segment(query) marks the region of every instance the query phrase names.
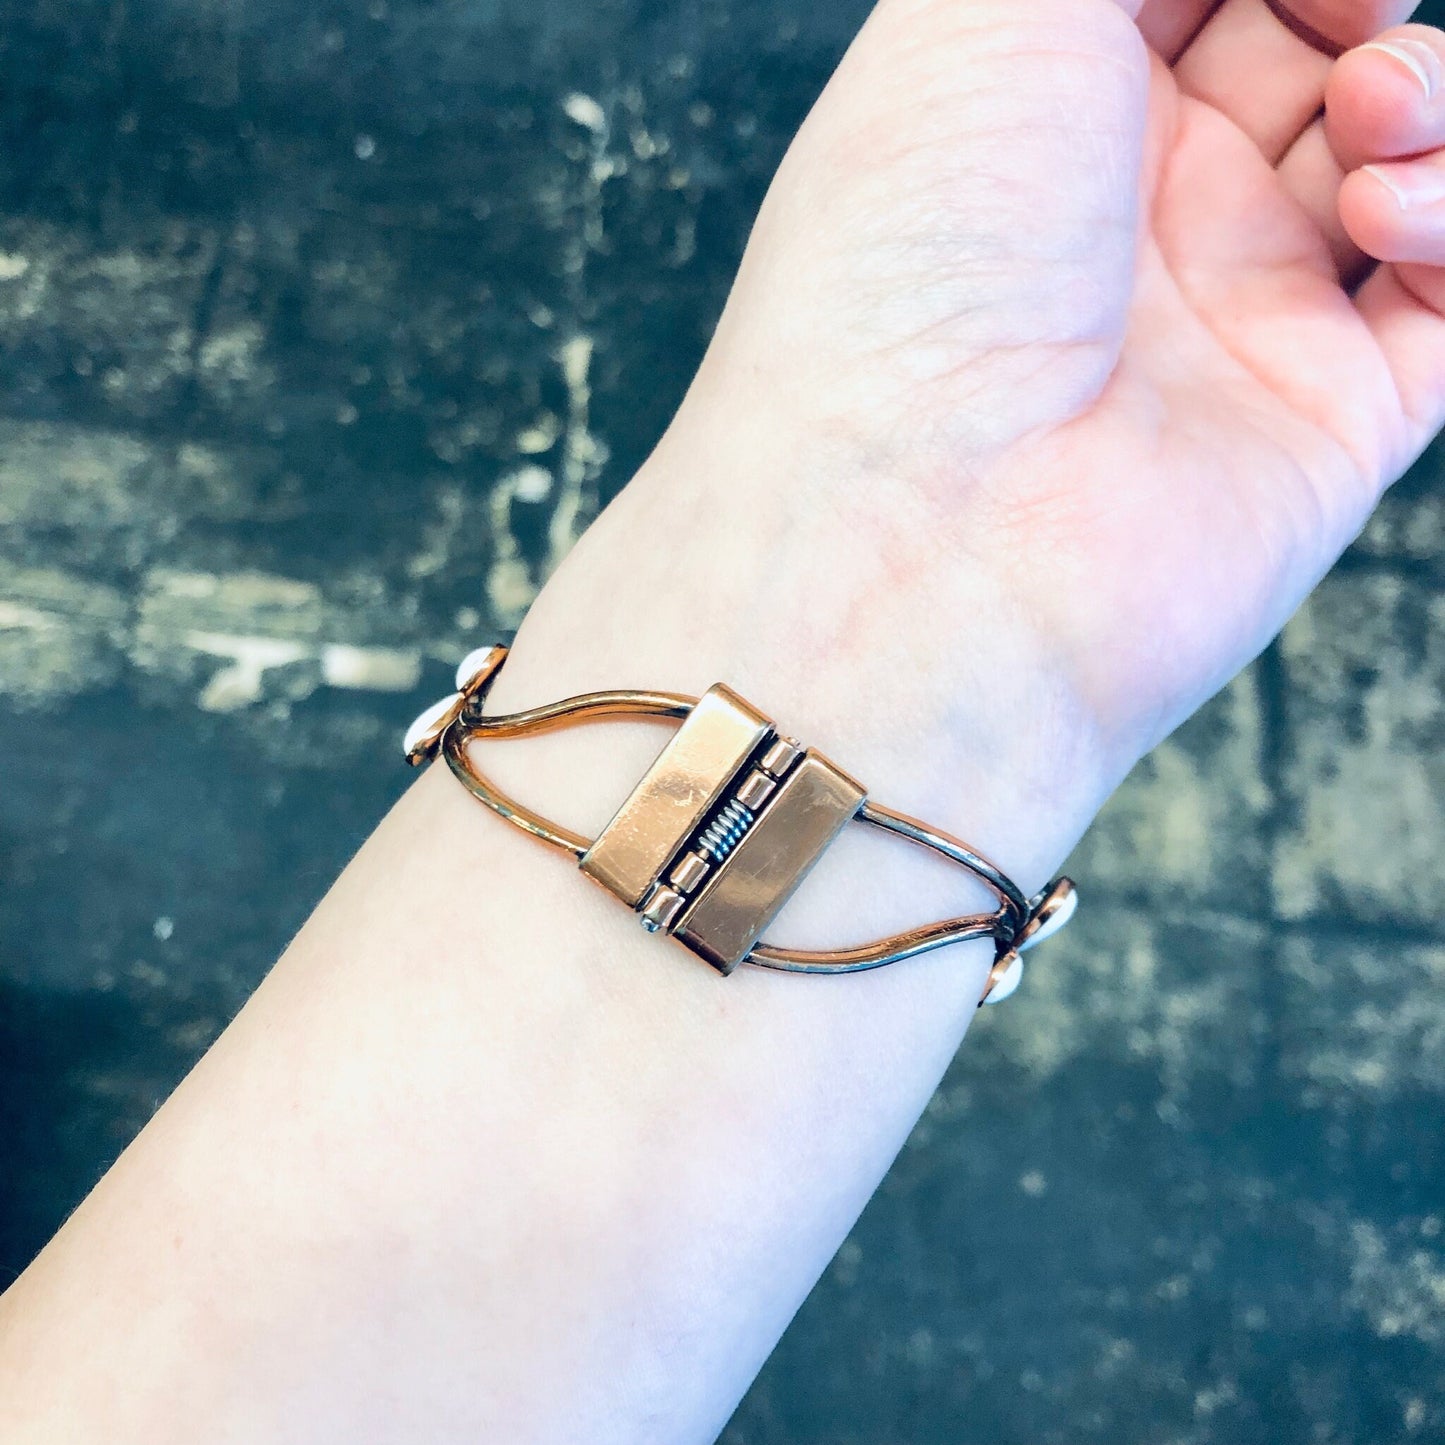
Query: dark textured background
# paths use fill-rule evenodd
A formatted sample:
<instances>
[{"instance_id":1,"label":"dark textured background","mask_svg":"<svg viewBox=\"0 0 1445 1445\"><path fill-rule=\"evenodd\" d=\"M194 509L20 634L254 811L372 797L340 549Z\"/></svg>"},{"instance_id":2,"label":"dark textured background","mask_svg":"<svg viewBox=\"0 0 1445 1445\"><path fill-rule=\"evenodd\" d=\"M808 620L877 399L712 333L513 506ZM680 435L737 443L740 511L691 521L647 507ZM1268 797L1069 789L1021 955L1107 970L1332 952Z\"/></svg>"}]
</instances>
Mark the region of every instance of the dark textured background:
<instances>
[{"instance_id":1,"label":"dark textured background","mask_svg":"<svg viewBox=\"0 0 1445 1445\"><path fill-rule=\"evenodd\" d=\"M768 176L865 5L777 0L0 0L0 1273L21 1268L237 1007L404 782L395 738L473 640L514 624L536 585L663 427L703 346ZM1091 904L1015 1005L985 1017L872 1205L724 1436L727 1445L1020 1445L1097 1440L1119 1445L1362 1445L1445 1436L1445 894L1443 506L1438 453L1419 467L1271 654L1138 770L1074 860Z\"/></svg>"}]
</instances>

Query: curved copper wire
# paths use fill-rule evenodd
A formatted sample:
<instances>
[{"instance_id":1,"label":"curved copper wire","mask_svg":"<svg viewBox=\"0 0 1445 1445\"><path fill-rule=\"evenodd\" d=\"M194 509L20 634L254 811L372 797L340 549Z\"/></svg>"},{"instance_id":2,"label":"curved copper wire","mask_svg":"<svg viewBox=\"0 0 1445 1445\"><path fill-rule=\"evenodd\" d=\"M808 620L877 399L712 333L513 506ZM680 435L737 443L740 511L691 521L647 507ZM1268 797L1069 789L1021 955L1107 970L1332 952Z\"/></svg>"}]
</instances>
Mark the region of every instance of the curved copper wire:
<instances>
[{"instance_id":1,"label":"curved copper wire","mask_svg":"<svg viewBox=\"0 0 1445 1445\"><path fill-rule=\"evenodd\" d=\"M996 937L997 914L983 914L965 918L945 920L870 944L835 950L785 949L759 942L747 955L743 962L777 971L807 974L837 974L869 971L960 942Z\"/></svg>"},{"instance_id":2,"label":"curved copper wire","mask_svg":"<svg viewBox=\"0 0 1445 1445\"><path fill-rule=\"evenodd\" d=\"M834 950L783 949L759 943L744 961L781 971L804 973L848 973L875 969L957 943L987 937L994 938L1003 954L1028 917L1030 903L995 864L953 836L870 800L865 802L855 817L858 821L892 833L955 862L986 884L1000 898L1000 908L992 913L966 915L907 930L869 944Z\"/></svg>"},{"instance_id":3,"label":"curved copper wire","mask_svg":"<svg viewBox=\"0 0 1445 1445\"><path fill-rule=\"evenodd\" d=\"M614 691L585 694L518 713L487 717L480 712L491 682L471 694L456 721L444 732L441 748L450 769L473 796L508 822L542 842L567 852L580 861L591 845L591 841L543 817L500 790L475 768L466 749L472 738L517 738L543 734L566 726L615 718L685 718L698 700L683 695L629 691Z\"/></svg>"},{"instance_id":4,"label":"curved copper wire","mask_svg":"<svg viewBox=\"0 0 1445 1445\"><path fill-rule=\"evenodd\" d=\"M909 816L865 800L855 820L894 834L953 861L988 886L1001 901L997 911L945 919L852 948L807 951L758 943L743 961L777 971L811 974L840 974L871 970L953 944L987 937L995 940L997 958L989 988L1000 975L999 963L1012 956L1012 944L1031 920L1031 903L995 864L958 839ZM539 735L568 726L610 719L687 718L698 699L678 694L623 690L583 694L517 713L486 717L481 710L500 663L470 694L441 739L440 748L452 773L477 800L513 826L581 861L592 841L548 819L509 796L478 770L468 751L468 743L477 738L505 739Z\"/></svg>"},{"instance_id":5,"label":"curved copper wire","mask_svg":"<svg viewBox=\"0 0 1445 1445\"><path fill-rule=\"evenodd\" d=\"M630 690L616 690L582 694L514 714L487 716L480 711L489 688L483 688L469 697L459 717L472 735L499 738L513 738L541 734L574 724L613 718L661 717L681 720L686 718L699 700L695 697L677 694Z\"/></svg>"},{"instance_id":6,"label":"curved copper wire","mask_svg":"<svg viewBox=\"0 0 1445 1445\"><path fill-rule=\"evenodd\" d=\"M547 819L513 799L493 784L472 765L465 750L469 735L463 727L452 725L443 736L441 750L451 771L472 796L506 821L538 840L571 854L579 863L590 846L589 840Z\"/></svg>"},{"instance_id":7,"label":"curved copper wire","mask_svg":"<svg viewBox=\"0 0 1445 1445\"><path fill-rule=\"evenodd\" d=\"M1021 923L1030 906L1024 895L996 864L954 836L901 812L867 801L858 815L860 821L893 833L921 846L926 847L957 863L980 878L999 897L1001 902Z\"/></svg>"}]
</instances>

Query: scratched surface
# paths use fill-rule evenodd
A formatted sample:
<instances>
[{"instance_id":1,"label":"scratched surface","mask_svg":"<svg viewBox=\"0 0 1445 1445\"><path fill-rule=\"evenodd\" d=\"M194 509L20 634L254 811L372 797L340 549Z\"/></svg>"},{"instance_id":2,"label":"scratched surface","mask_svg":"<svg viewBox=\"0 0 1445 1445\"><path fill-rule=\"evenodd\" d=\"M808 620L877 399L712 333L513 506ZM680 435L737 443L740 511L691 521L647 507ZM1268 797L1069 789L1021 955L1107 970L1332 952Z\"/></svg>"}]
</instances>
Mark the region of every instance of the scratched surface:
<instances>
[{"instance_id":1,"label":"scratched surface","mask_svg":"<svg viewBox=\"0 0 1445 1445\"><path fill-rule=\"evenodd\" d=\"M22 1266L217 1032L400 787L395 736L476 637L514 625L537 585L659 433L700 353L769 173L864 7L859 1L423 0L0 0L0 1274ZM1028 1445L1098 1439L1116 1445L1370 1445L1445 1437L1445 701L1445 510L1438 454L1425 460L1273 652L1137 771L1075 860L1093 904L1029 979L1027 1001L985 1018L875 1200L723 1437L727 1445Z\"/></svg>"}]
</instances>

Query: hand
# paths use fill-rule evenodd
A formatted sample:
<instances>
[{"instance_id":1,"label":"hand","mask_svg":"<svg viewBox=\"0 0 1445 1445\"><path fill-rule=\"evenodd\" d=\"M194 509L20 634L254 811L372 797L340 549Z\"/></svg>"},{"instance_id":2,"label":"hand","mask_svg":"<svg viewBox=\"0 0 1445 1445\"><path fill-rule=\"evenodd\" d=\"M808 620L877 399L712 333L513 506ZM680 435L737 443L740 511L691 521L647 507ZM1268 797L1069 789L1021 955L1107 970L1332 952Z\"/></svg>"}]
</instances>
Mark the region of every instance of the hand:
<instances>
[{"instance_id":1,"label":"hand","mask_svg":"<svg viewBox=\"0 0 1445 1445\"><path fill-rule=\"evenodd\" d=\"M1301 23L1339 46L1359 44L1406 7L1304 0L1290 30L1259 0L1149 0L1136 17L1111 0L883 0L783 164L699 380L655 455L543 590L492 697L500 710L598 686L697 691L722 678L902 808L954 827L1030 886L1041 883L1123 769L1265 643L1440 421L1445 385L1445 208L1426 199L1444 170L1445 104L1424 98L1445 39L1417 28L1330 62L1293 33ZM907 1134L975 1011L993 949L969 944L827 984L745 969L723 982L480 810L442 769L433 769L377 831L231 1029L0 1307L0 1433L8 1439L190 1440L202 1428L235 1439L711 1440ZM576 828L600 821L638 771L610 747L569 763L557 737L543 766L486 757L502 784ZM872 868L830 893L804 944L847 942L922 921L913 889ZM1010 1243L981 1220L982 1249Z\"/></svg>"},{"instance_id":2,"label":"hand","mask_svg":"<svg viewBox=\"0 0 1445 1445\"><path fill-rule=\"evenodd\" d=\"M678 654L770 674L757 690L774 707L807 660L797 705L823 720L845 709L856 732L907 734L919 789L950 765L971 799L954 817L978 836L982 768L1025 770L1017 785L1082 825L1120 773L1251 658L1278 629L1440 423L1445 392L1445 201L1445 66L1445 36L1418 25L1375 33L1411 7L1389 0L1295 0L1299 21L1288 27L1260 0L1135 0L883 0L798 137L767 200L736 288L696 387L653 463L544 596L523 641L565 610L608 619L674 683ZM1314 46L1357 47L1333 61Z\"/></svg>"}]
</instances>

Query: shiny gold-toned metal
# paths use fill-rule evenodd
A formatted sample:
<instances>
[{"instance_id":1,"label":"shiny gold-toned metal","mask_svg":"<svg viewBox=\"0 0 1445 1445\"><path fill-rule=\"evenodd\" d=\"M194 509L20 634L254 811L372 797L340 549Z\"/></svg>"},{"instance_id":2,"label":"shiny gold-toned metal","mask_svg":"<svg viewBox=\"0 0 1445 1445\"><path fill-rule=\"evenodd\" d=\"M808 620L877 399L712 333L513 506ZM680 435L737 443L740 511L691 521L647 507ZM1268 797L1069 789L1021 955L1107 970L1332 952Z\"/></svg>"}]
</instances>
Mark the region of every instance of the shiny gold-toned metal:
<instances>
[{"instance_id":1,"label":"shiny gold-toned metal","mask_svg":"<svg viewBox=\"0 0 1445 1445\"><path fill-rule=\"evenodd\" d=\"M791 738L780 738L769 747L760 760L760 766L767 772L775 777L780 777L796 760L801 754L802 750L799 744Z\"/></svg>"},{"instance_id":2,"label":"shiny gold-toned metal","mask_svg":"<svg viewBox=\"0 0 1445 1445\"><path fill-rule=\"evenodd\" d=\"M615 691L586 694L514 714L486 717L480 711L496 671L468 697L455 724L445 733L441 750L451 771L478 801L534 838L569 853L580 862L592 844L589 840L545 818L513 799L483 776L471 759L468 744L474 739L508 739L539 735L577 723L615 719L687 718L697 699L673 694L635 691Z\"/></svg>"},{"instance_id":3,"label":"shiny gold-toned metal","mask_svg":"<svg viewBox=\"0 0 1445 1445\"><path fill-rule=\"evenodd\" d=\"M728 789L735 776L772 729L768 719L721 684L704 695L582 859L583 871L634 908L687 836L696 830Z\"/></svg>"},{"instance_id":4,"label":"shiny gold-toned metal","mask_svg":"<svg viewBox=\"0 0 1445 1445\"><path fill-rule=\"evenodd\" d=\"M508 656L509 649L505 645L496 644L471 651L459 664L455 674L455 689L465 700L489 686Z\"/></svg>"},{"instance_id":5,"label":"shiny gold-toned metal","mask_svg":"<svg viewBox=\"0 0 1445 1445\"><path fill-rule=\"evenodd\" d=\"M748 809L755 812L760 809L777 787L777 780L756 768L737 790L735 795L738 802Z\"/></svg>"},{"instance_id":6,"label":"shiny gold-toned metal","mask_svg":"<svg viewBox=\"0 0 1445 1445\"><path fill-rule=\"evenodd\" d=\"M960 942L990 937L1010 945L1029 908L1021 892L992 861L951 835L869 800L859 809L857 820L925 847L962 866L988 886L999 897L1000 907L992 912L967 915L928 924L874 942L845 949L811 951L775 949L761 944L754 949L749 962L784 971L815 973L859 972L881 967Z\"/></svg>"},{"instance_id":7,"label":"shiny gold-toned metal","mask_svg":"<svg viewBox=\"0 0 1445 1445\"><path fill-rule=\"evenodd\" d=\"M864 803L864 788L822 756L808 751L777 788L776 794L678 920L673 933L725 974L731 973L747 956L760 936L823 852Z\"/></svg>"},{"instance_id":8,"label":"shiny gold-toned metal","mask_svg":"<svg viewBox=\"0 0 1445 1445\"><path fill-rule=\"evenodd\" d=\"M1014 940L1015 948L1021 952L1032 944L1036 936L1048 928L1056 915L1073 906L1076 890L1071 879L1063 878L1051 884L1031 905L1028 920L1020 929Z\"/></svg>"},{"instance_id":9,"label":"shiny gold-toned metal","mask_svg":"<svg viewBox=\"0 0 1445 1445\"><path fill-rule=\"evenodd\" d=\"M989 973L986 983L978 1004L980 1008L984 1005L1012 966L1017 962L1019 955L1017 949L1011 948L998 953Z\"/></svg>"},{"instance_id":10,"label":"shiny gold-toned metal","mask_svg":"<svg viewBox=\"0 0 1445 1445\"><path fill-rule=\"evenodd\" d=\"M644 901L640 914L643 925L650 932L667 931L671 928L686 901L682 894L669 887L659 885L654 887Z\"/></svg>"},{"instance_id":11,"label":"shiny gold-toned metal","mask_svg":"<svg viewBox=\"0 0 1445 1445\"><path fill-rule=\"evenodd\" d=\"M677 694L624 690L585 694L519 713L488 717L483 712L487 694L507 654L500 647L445 711L414 751L420 763L440 754L472 796L520 830L583 863L603 839L587 839L525 807L489 781L471 758L472 741L531 736L571 725L607 719L669 719L682 721L679 738L700 711L705 721L734 709L747 725L734 733L707 729L709 747L680 756L707 802L676 806L671 824L648 823L650 855L659 859L634 901L644 910L643 924L667 931L725 972L736 966L737 942L756 919L762 929L850 817L946 857L989 887L999 902L996 910L945 919L866 944L841 949L805 950L771 947L753 936L740 961L776 970L814 974L838 974L877 968L959 942L991 937L996 955L980 1004L1007 973L1017 954L1073 904L1074 886L1066 877L1056 880L1030 900L993 862L948 833L866 799L859 784L786 737L767 743L773 724L721 684L701 700ZM744 770L762 747L754 765L776 777L795 767L805 790L828 778L822 810L837 826L787 826L788 810L777 815L789 783L770 791L721 863L713 863L698 850L674 856L724 799L736 799L753 775ZM732 736L733 762L730 771L723 759L725 736ZM791 837L799 851L784 858L783 838ZM724 889L720 882L736 869L735 883ZM669 887L657 881L670 862ZM673 743L653 765L659 769Z\"/></svg>"},{"instance_id":12,"label":"shiny gold-toned metal","mask_svg":"<svg viewBox=\"0 0 1445 1445\"><path fill-rule=\"evenodd\" d=\"M612 719L647 718L686 719L698 703L697 698L677 694L627 690L607 691L583 694L514 714L487 717L482 710L493 674L487 685L467 696L460 719L473 736L500 739L538 735L584 722Z\"/></svg>"},{"instance_id":13,"label":"shiny gold-toned metal","mask_svg":"<svg viewBox=\"0 0 1445 1445\"><path fill-rule=\"evenodd\" d=\"M437 702L414 723L406 738L405 757L410 767L419 768L434 760L448 731L459 718L465 701L459 694Z\"/></svg>"},{"instance_id":14,"label":"shiny gold-toned metal","mask_svg":"<svg viewBox=\"0 0 1445 1445\"><path fill-rule=\"evenodd\" d=\"M408 732L405 751L408 763L416 768L434 760L440 750L444 736L460 716L473 696L485 693L508 655L507 647L498 645L471 652L459 666L456 675L456 690L450 698L442 700L422 715Z\"/></svg>"},{"instance_id":15,"label":"shiny gold-toned metal","mask_svg":"<svg viewBox=\"0 0 1445 1445\"><path fill-rule=\"evenodd\" d=\"M674 867L669 876L669 882L683 894L691 894L703 880L709 871L709 864L706 858L695 852L686 853Z\"/></svg>"}]
</instances>

